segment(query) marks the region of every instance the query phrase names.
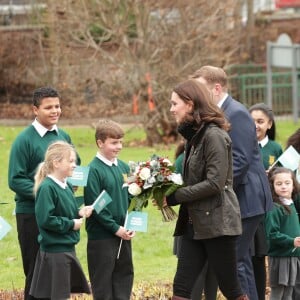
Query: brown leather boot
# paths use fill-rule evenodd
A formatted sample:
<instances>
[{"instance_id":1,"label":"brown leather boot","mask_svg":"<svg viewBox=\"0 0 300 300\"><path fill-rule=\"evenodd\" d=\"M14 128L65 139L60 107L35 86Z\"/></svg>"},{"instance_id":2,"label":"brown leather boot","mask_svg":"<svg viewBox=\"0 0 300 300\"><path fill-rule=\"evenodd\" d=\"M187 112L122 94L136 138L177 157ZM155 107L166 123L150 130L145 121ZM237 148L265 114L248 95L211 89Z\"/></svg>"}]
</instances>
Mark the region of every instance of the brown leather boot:
<instances>
[{"instance_id":1,"label":"brown leather boot","mask_svg":"<svg viewBox=\"0 0 300 300\"><path fill-rule=\"evenodd\" d=\"M190 298L186 298L174 295L173 295L171 299L172 300L192 300Z\"/></svg>"},{"instance_id":2,"label":"brown leather boot","mask_svg":"<svg viewBox=\"0 0 300 300\"><path fill-rule=\"evenodd\" d=\"M235 299L238 300L249 300L248 296L246 295L242 295L237 298Z\"/></svg>"}]
</instances>

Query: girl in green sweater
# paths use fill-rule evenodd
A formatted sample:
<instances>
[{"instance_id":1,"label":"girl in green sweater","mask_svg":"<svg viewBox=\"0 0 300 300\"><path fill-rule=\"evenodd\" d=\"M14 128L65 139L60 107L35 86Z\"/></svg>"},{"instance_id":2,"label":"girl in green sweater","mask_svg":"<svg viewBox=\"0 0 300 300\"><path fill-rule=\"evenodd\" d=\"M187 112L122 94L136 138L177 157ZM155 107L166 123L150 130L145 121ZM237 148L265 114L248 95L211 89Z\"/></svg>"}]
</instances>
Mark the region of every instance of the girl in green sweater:
<instances>
[{"instance_id":1,"label":"girl in green sweater","mask_svg":"<svg viewBox=\"0 0 300 300\"><path fill-rule=\"evenodd\" d=\"M295 299L300 299L299 287L300 283L300 228L298 216L293 200L298 192L298 185L293 170L281 167L271 169L269 173L270 184L273 196L274 208L266 214L265 225L268 245L269 267L269 277L271 289L271 293L270 300L275 300L280 299L284 300Z\"/></svg>"},{"instance_id":2,"label":"girl in green sweater","mask_svg":"<svg viewBox=\"0 0 300 300\"><path fill-rule=\"evenodd\" d=\"M257 140L259 144L260 151L265 170L268 172L268 170L282 153L282 148L275 140L276 131L274 113L265 103L257 103L249 108L249 111L255 123ZM259 300L265 300L266 280L266 267L265 262L267 254L267 245L263 220L258 227L254 237L252 261L254 273L257 292Z\"/></svg>"},{"instance_id":3,"label":"girl in green sweater","mask_svg":"<svg viewBox=\"0 0 300 300\"><path fill-rule=\"evenodd\" d=\"M249 111L255 123L257 137L260 148L264 166L267 171L282 153L283 153L281 145L276 142L275 139L276 131L274 115L272 110L268 106L263 103L257 103L249 108Z\"/></svg>"},{"instance_id":4,"label":"girl in green sweater","mask_svg":"<svg viewBox=\"0 0 300 300\"><path fill-rule=\"evenodd\" d=\"M73 147L68 143L61 141L57 141L49 146L45 155L45 161L39 165L35 178L35 183L34 190L36 194L35 207L35 211L39 232L38 241L40 245L40 249L37 255L33 277L30 290L30 294L36 298L57 299L61 300L70 298L71 293L91 293L83 271L75 253L75 246L80 240L79 230L83 222L83 217L89 217L92 212L92 207L88 206L78 209L72 186L66 182L66 178L72 175L73 171L76 166L76 153Z\"/></svg>"}]
</instances>

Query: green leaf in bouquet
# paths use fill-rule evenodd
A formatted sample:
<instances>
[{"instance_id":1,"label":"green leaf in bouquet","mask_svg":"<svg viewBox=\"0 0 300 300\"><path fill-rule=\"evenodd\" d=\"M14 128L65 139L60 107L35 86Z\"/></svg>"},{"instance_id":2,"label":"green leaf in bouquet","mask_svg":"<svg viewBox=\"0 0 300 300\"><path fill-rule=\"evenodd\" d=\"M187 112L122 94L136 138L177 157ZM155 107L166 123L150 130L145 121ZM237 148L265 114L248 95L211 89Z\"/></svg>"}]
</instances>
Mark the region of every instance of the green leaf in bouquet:
<instances>
[{"instance_id":1,"label":"green leaf in bouquet","mask_svg":"<svg viewBox=\"0 0 300 300\"><path fill-rule=\"evenodd\" d=\"M162 207L163 201L163 199L171 185L173 185L173 183L169 182L171 183L165 183L158 185L153 188L153 198L157 201L159 206Z\"/></svg>"},{"instance_id":2,"label":"green leaf in bouquet","mask_svg":"<svg viewBox=\"0 0 300 300\"><path fill-rule=\"evenodd\" d=\"M145 199L143 202L143 206L145 209L148 205L148 199Z\"/></svg>"},{"instance_id":3,"label":"green leaf in bouquet","mask_svg":"<svg viewBox=\"0 0 300 300\"><path fill-rule=\"evenodd\" d=\"M143 207L147 206L147 199L144 198L146 197L138 197L136 203L135 210L138 211L142 211Z\"/></svg>"},{"instance_id":4,"label":"green leaf in bouquet","mask_svg":"<svg viewBox=\"0 0 300 300\"><path fill-rule=\"evenodd\" d=\"M165 196L168 196L175 192L180 186L181 188L181 185L176 184L172 184L168 186L167 187L167 188L165 192Z\"/></svg>"},{"instance_id":5,"label":"green leaf in bouquet","mask_svg":"<svg viewBox=\"0 0 300 300\"><path fill-rule=\"evenodd\" d=\"M156 201L159 207L162 208L163 206L163 200L165 196L168 196L177 190L177 189L181 186L176 184L169 182L171 183L165 183L161 185L155 186L153 189L153 197Z\"/></svg>"},{"instance_id":6,"label":"green leaf in bouquet","mask_svg":"<svg viewBox=\"0 0 300 300\"><path fill-rule=\"evenodd\" d=\"M132 197L130 203L129 207L128 208L128 212L130 212L134 210L135 210L137 200L136 197Z\"/></svg>"},{"instance_id":7,"label":"green leaf in bouquet","mask_svg":"<svg viewBox=\"0 0 300 300\"><path fill-rule=\"evenodd\" d=\"M139 195L132 197L131 200L128 210L129 212L134 210L137 211L142 211L143 207L147 207L148 203L148 200L152 198L152 190L150 189L148 190L147 190L143 193Z\"/></svg>"},{"instance_id":8,"label":"green leaf in bouquet","mask_svg":"<svg viewBox=\"0 0 300 300\"><path fill-rule=\"evenodd\" d=\"M175 172L176 168L176 166L172 165L168 167L170 171Z\"/></svg>"},{"instance_id":9,"label":"green leaf in bouquet","mask_svg":"<svg viewBox=\"0 0 300 300\"><path fill-rule=\"evenodd\" d=\"M158 208L162 208L163 207L163 203L164 193L163 188L161 186L157 186L153 188L153 197L156 201L158 206L160 207Z\"/></svg>"}]
</instances>

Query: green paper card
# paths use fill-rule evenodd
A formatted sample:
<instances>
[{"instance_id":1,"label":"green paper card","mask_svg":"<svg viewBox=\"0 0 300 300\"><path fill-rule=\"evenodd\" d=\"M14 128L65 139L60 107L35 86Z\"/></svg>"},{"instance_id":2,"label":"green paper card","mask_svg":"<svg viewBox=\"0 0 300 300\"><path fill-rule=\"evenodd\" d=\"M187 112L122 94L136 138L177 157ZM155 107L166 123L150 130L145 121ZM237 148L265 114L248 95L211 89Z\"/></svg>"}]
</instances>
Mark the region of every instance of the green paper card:
<instances>
[{"instance_id":1,"label":"green paper card","mask_svg":"<svg viewBox=\"0 0 300 300\"><path fill-rule=\"evenodd\" d=\"M78 166L74 169L73 174L71 177L68 177L67 181L73 185L74 186L86 186L88 177L89 170L89 166Z\"/></svg>"},{"instance_id":2,"label":"green paper card","mask_svg":"<svg viewBox=\"0 0 300 300\"><path fill-rule=\"evenodd\" d=\"M9 223L7 223L0 215L0 240L10 231L12 227L11 227Z\"/></svg>"},{"instance_id":3,"label":"green paper card","mask_svg":"<svg viewBox=\"0 0 300 300\"><path fill-rule=\"evenodd\" d=\"M125 228L128 230L138 231L143 232L147 232L148 214L149 213L137 211L131 211L128 215L128 216Z\"/></svg>"},{"instance_id":4,"label":"green paper card","mask_svg":"<svg viewBox=\"0 0 300 300\"><path fill-rule=\"evenodd\" d=\"M109 194L104 190L103 190L97 198L92 205L92 206L97 213L98 214L99 214L101 210L111 202L112 202L112 200Z\"/></svg>"},{"instance_id":5,"label":"green paper card","mask_svg":"<svg viewBox=\"0 0 300 300\"><path fill-rule=\"evenodd\" d=\"M300 157L300 156L296 149L291 145L286 149L278 159L278 160L283 166L292 170L293 171L294 171L299 167Z\"/></svg>"}]
</instances>

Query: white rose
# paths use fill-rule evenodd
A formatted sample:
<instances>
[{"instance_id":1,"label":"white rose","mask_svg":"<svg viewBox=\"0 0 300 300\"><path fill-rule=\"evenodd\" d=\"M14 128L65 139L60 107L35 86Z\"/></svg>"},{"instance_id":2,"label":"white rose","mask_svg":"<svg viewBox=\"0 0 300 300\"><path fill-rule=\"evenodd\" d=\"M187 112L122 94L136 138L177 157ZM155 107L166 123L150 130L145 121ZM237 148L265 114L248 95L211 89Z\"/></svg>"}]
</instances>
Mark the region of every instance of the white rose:
<instances>
[{"instance_id":1,"label":"white rose","mask_svg":"<svg viewBox=\"0 0 300 300\"><path fill-rule=\"evenodd\" d=\"M140 194L141 194L142 190L138 184L134 183L133 183L129 185L128 190L128 191L131 195L136 196Z\"/></svg>"},{"instance_id":2,"label":"white rose","mask_svg":"<svg viewBox=\"0 0 300 300\"><path fill-rule=\"evenodd\" d=\"M145 179L145 182L143 186L143 189L146 189L151 188L156 181L155 177L153 176L149 177L146 181Z\"/></svg>"},{"instance_id":3,"label":"white rose","mask_svg":"<svg viewBox=\"0 0 300 300\"><path fill-rule=\"evenodd\" d=\"M155 177L154 176L150 176L152 177L148 178L147 182L151 184L155 183L156 181Z\"/></svg>"},{"instance_id":4,"label":"white rose","mask_svg":"<svg viewBox=\"0 0 300 300\"><path fill-rule=\"evenodd\" d=\"M176 184L179 185L183 185L183 180L181 174L177 173L172 173L170 176L170 180Z\"/></svg>"},{"instance_id":5,"label":"white rose","mask_svg":"<svg viewBox=\"0 0 300 300\"><path fill-rule=\"evenodd\" d=\"M159 167L159 162L156 160L151 160L150 162L150 166L153 168L155 168Z\"/></svg>"},{"instance_id":6,"label":"white rose","mask_svg":"<svg viewBox=\"0 0 300 300\"><path fill-rule=\"evenodd\" d=\"M145 168L142 168L139 174L139 175L142 180L146 180L151 176L151 172L149 168L143 167Z\"/></svg>"},{"instance_id":7,"label":"white rose","mask_svg":"<svg viewBox=\"0 0 300 300\"><path fill-rule=\"evenodd\" d=\"M135 164L137 163L133 161L129 161L128 164L129 167L131 168L135 168L137 164Z\"/></svg>"},{"instance_id":8,"label":"white rose","mask_svg":"<svg viewBox=\"0 0 300 300\"><path fill-rule=\"evenodd\" d=\"M172 164L170 160L166 158L164 158L163 160L164 161L162 162L167 164L167 166L172 166Z\"/></svg>"},{"instance_id":9,"label":"white rose","mask_svg":"<svg viewBox=\"0 0 300 300\"><path fill-rule=\"evenodd\" d=\"M153 185L153 183L150 183L147 181L146 180L143 186L144 191L145 190L151 188Z\"/></svg>"}]
</instances>

